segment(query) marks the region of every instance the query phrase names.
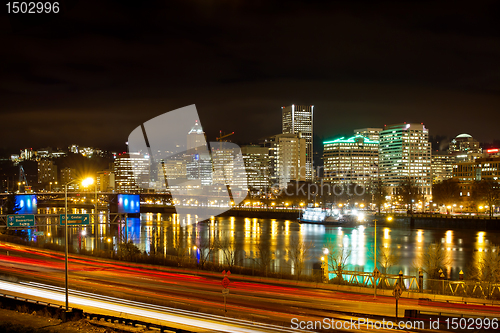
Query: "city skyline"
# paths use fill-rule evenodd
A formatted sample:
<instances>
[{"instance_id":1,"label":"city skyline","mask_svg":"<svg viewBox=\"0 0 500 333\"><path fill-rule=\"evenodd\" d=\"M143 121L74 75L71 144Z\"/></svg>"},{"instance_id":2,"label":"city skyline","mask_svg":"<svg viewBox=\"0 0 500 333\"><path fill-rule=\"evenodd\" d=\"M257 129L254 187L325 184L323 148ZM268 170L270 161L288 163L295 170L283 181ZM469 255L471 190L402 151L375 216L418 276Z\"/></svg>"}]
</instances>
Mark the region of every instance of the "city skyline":
<instances>
[{"instance_id":1,"label":"city skyline","mask_svg":"<svg viewBox=\"0 0 500 333\"><path fill-rule=\"evenodd\" d=\"M43 150L50 148L54 150L54 152L61 151L74 152L71 147L83 147L87 149L92 148L107 153L125 153L127 146L125 141L120 149L110 149L102 150L103 145L90 146L80 145L73 140L68 145L52 146L45 144L41 144L40 146L32 145L23 146L8 148L0 147L0 156L9 157L13 154L19 154L28 149L37 150ZM448 151L449 146L456 137L462 135L468 135L477 140L478 136L469 132L457 132L456 135L449 137L443 135L440 133L431 134L433 129L430 129L429 138L437 136L444 140L438 149L434 149L431 151ZM338 133L324 136L322 140L314 143L321 147L325 141L331 141L344 138L345 137L351 137L353 129L344 129L343 131ZM258 139L255 138L243 141L240 140L229 138L228 141L246 145L253 145L265 143L266 139L280 133L278 132ZM494 138L490 141L478 141L481 147L481 148L500 147L500 135L499 138ZM391 122L387 124L404 124L407 122ZM360 135L370 138L370 133L364 133ZM219 133L214 133L214 141L216 137ZM313 153L318 151L313 148ZM377 125L369 125L373 127Z\"/></svg>"}]
</instances>

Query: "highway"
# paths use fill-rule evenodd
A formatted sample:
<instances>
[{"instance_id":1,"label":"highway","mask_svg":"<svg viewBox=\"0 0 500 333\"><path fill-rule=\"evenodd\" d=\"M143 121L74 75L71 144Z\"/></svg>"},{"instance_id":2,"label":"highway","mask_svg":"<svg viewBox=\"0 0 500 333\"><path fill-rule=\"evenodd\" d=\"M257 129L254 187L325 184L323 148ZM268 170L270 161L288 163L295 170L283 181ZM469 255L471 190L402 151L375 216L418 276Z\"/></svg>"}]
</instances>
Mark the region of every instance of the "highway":
<instances>
[{"instance_id":1,"label":"highway","mask_svg":"<svg viewBox=\"0 0 500 333\"><path fill-rule=\"evenodd\" d=\"M197 313L190 311L181 310L120 299L112 297L102 296L75 290L71 290L70 297L70 302L73 307L82 309L87 312L116 316L159 324L168 322L171 326L194 332L229 332L242 333L265 332L288 332L289 330L278 327L274 325L254 323L247 321ZM54 303L64 304L65 300L64 288L36 283L16 283L0 281L0 290L19 296L37 300L49 300ZM297 332L308 332L301 330Z\"/></svg>"},{"instance_id":2,"label":"highway","mask_svg":"<svg viewBox=\"0 0 500 333\"><path fill-rule=\"evenodd\" d=\"M138 306L142 309L148 306L160 306L162 310L174 315L189 314L191 320L199 320L200 312L204 313L203 318L214 316L213 323L219 323L224 314L221 280L222 274L206 272L202 275L197 275L195 270L191 271L172 268L110 261L97 258L81 257L71 254L69 266L70 289L74 290L70 302L73 307L91 306L80 302L92 296L93 301L106 302L113 300L116 306ZM333 318L338 321L362 318L369 315L382 319L392 320L395 314L395 298L379 296L375 301L372 295L364 295L292 286L267 284L244 281L232 281L229 287L230 293L227 299L228 317L243 319L247 322L257 322L275 325L265 329L274 330L284 326L290 332L292 319L316 321L325 318ZM64 282L64 254L56 252L0 243L0 274L7 276L14 276L25 282L34 282L29 284L23 284L24 288L38 288L50 293L60 293ZM418 305L418 300L400 299L399 314L404 315L404 309L413 309L439 312L446 308L446 313L465 314L477 316L500 317L500 307L441 303L435 302L428 306ZM148 312L159 310L147 308ZM226 331L220 328L211 328L220 331ZM188 311L181 314L175 311Z\"/></svg>"}]
</instances>

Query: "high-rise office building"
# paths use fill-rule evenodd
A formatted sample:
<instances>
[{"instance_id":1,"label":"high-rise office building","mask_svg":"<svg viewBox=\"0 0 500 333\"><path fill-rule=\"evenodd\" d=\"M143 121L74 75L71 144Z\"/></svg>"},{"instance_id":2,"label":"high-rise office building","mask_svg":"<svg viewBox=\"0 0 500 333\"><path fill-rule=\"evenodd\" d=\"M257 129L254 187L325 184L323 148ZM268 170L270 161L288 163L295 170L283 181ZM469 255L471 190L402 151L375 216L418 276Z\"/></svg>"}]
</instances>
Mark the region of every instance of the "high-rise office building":
<instances>
[{"instance_id":1,"label":"high-rise office building","mask_svg":"<svg viewBox=\"0 0 500 333\"><path fill-rule=\"evenodd\" d=\"M234 184L235 169L234 156L235 152L234 148L227 147L214 145L211 150L212 150L212 162L213 166L212 183L217 185Z\"/></svg>"},{"instance_id":2,"label":"high-rise office building","mask_svg":"<svg viewBox=\"0 0 500 333\"><path fill-rule=\"evenodd\" d=\"M194 125L187 135L187 151L185 155L176 158L182 158L186 160L186 168L187 178L193 186L204 186L212 184L212 172L213 168L211 158L206 141L204 133L201 126L197 120ZM199 185L194 184L199 182Z\"/></svg>"},{"instance_id":3,"label":"high-rise office building","mask_svg":"<svg viewBox=\"0 0 500 333\"><path fill-rule=\"evenodd\" d=\"M395 194L398 187L408 178L414 182L419 188L419 192L428 198L431 194L431 150L428 138L428 129L422 124L405 124L400 124L385 126L382 132L380 132L379 153L379 170L380 178L385 186L389 187L390 193Z\"/></svg>"},{"instance_id":4,"label":"high-rise office building","mask_svg":"<svg viewBox=\"0 0 500 333\"><path fill-rule=\"evenodd\" d=\"M269 150L271 148L257 145L246 145L241 147L241 151L246 169L247 181L248 186L252 191L266 192L270 185L270 167Z\"/></svg>"},{"instance_id":5,"label":"high-rise office building","mask_svg":"<svg viewBox=\"0 0 500 333\"><path fill-rule=\"evenodd\" d=\"M38 183L41 184L45 185L50 184L50 182L54 183L57 182L57 167L52 160L44 159L42 159L38 161Z\"/></svg>"},{"instance_id":6,"label":"high-rise office building","mask_svg":"<svg viewBox=\"0 0 500 333\"><path fill-rule=\"evenodd\" d=\"M453 169L454 159L453 155L452 155L447 152L441 152L437 151L432 153L432 162L431 166L432 172L432 183L434 184L453 177Z\"/></svg>"},{"instance_id":7,"label":"high-rise office building","mask_svg":"<svg viewBox=\"0 0 500 333\"><path fill-rule=\"evenodd\" d=\"M171 180L186 180L187 178L186 164L186 160L182 159L170 159L165 162L158 163L158 173L160 182L164 182L164 179ZM166 184L159 184L160 187Z\"/></svg>"},{"instance_id":8,"label":"high-rise office building","mask_svg":"<svg viewBox=\"0 0 500 333\"><path fill-rule=\"evenodd\" d=\"M456 137L450 142L448 152L454 156L456 162L460 162L473 161L474 159L483 157L482 154L482 149L479 142L472 137L471 135L467 134L461 134Z\"/></svg>"},{"instance_id":9,"label":"high-rise office building","mask_svg":"<svg viewBox=\"0 0 500 333\"><path fill-rule=\"evenodd\" d=\"M115 177L114 173L110 170L104 170L102 171L98 171L97 174L97 191L100 192L110 192L114 190L115 188Z\"/></svg>"},{"instance_id":10,"label":"high-rise office building","mask_svg":"<svg viewBox=\"0 0 500 333\"><path fill-rule=\"evenodd\" d=\"M306 145L306 149L305 174L306 180L313 180L314 176L313 163L313 114L314 106L296 105L292 104L291 106L282 107L282 134L301 134L301 137L305 139Z\"/></svg>"},{"instance_id":11,"label":"high-rise office building","mask_svg":"<svg viewBox=\"0 0 500 333\"><path fill-rule=\"evenodd\" d=\"M150 184L150 157L147 155L143 155L139 153L125 153L117 156L114 162L113 169L115 177L115 188L117 192L121 193L134 192L138 192L144 189L152 188L155 185Z\"/></svg>"},{"instance_id":12,"label":"high-rise office building","mask_svg":"<svg viewBox=\"0 0 500 333\"><path fill-rule=\"evenodd\" d=\"M280 188L286 188L289 181L306 181L306 148L307 144L305 139L300 136L300 134L280 134L272 137L268 142L270 153L270 163L272 174L271 179L278 184Z\"/></svg>"},{"instance_id":13,"label":"high-rise office building","mask_svg":"<svg viewBox=\"0 0 500 333\"><path fill-rule=\"evenodd\" d=\"M363 129L358 129L354 130L354 134L357 136L361 136L360 135L369 139L372 141L379 141L379 135L382 130L382 128L361 128Z\"/></svg>"},{"instance_id":14,"label":"high-rise office building","mask_svg":"<svg viewBox=\"0 0 500 333\"><path fill-rule=\"evenodd\" d=\"M324 160L324 182L367 185L374 179L377 178L378 170L378 157L379 141L373 141L366 137L360 135L346 139L344 137L334 140L324 142L323 158Z\"/></svg>"},{"instance_id":15,"label":"high-rise office building","mask_svg":"<svg viewBox=\"0 0 500 333\"><path fill-rule=\"evenodd\" d=\"M60 175L61 185L70 183L71 182L75 179L76 179L76 170L72 168L66 167L67 168L63 168L60 172ZM75 187L75 184L69 184L68 187L73 188Z\"/></svg>"},{"instance_id":16,"label":"high-rise office building","mask_svg":"<svg viewBox=\"0 0 500 333\"><path fill-rule=\"evenodd\" d=\"M199 151L203 149L206 149L206 143L205 134L203 131L201 126L197 120L194 125L188 133L187 138L187 149L188 151L192 149Z\"/></svg>"}]
</instances>

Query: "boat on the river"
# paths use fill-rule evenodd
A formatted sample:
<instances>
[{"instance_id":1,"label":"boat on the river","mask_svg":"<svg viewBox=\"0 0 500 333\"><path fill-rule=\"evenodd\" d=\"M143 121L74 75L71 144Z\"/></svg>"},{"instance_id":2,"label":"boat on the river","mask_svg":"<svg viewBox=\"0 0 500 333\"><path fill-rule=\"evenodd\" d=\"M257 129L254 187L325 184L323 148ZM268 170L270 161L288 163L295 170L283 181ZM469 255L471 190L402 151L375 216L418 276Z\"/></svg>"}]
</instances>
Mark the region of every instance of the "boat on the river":
<instances>
[{"instance_id":1,"label":"boat on the river","mask_svg":"<svg viewBox=\"0 0 500 333\"><path fill-rule=\"evenodd\" d=\"M302 213L298 219L299 223L323 224L326 225L350 225L365 221L365 213L352 210L343 211L336 209L328 209L316 207L307 207Z\"/></svg>"}]
</instances>

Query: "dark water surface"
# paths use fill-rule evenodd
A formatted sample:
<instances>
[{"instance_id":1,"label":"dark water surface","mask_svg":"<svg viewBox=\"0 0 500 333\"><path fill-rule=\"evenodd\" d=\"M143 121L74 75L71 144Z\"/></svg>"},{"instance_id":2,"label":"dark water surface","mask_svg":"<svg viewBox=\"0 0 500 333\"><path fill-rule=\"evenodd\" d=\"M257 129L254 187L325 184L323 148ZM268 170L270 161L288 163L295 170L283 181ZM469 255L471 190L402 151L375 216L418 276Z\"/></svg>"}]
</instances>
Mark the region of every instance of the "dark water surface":
<instances>
[{"instance_id":1,"label":"dark water surface","mask_svg":"<svg viewBox=\"0 0 500 333\"><path fill-rule=\"evenodd\" d=\"M208 245L217 241L233 249L237 265L251 267L255 265L258 257L257 243L271 251L273 257L271 270L277 272L293 273L293 265L287 253L298 241L313 245L306 262L305 274L311 274L314 263L319 263L324 248L328 243L333 244L336 249L342 246L351 253L347 261L347 270L373 272L374 227L361 225L356 227L340 227L306 224L288 220L247 218L237 217L217 217L207 222L196 223L187 219L180 220L177 215L145 213L138 218L128 218L126 224L103 214L99 216L100 223L97 232L97 245L99 249L116 249L119 242L131 240L143 251L170 254L178 253L180 248L188 256L195 259L200 257L200 251L205 251ZM407 229L400 227L379 227L377 229L377 250L380 256L380 247L388 248L391 254L399 256L399 262L391 268L388 273L397 274L401 269L405 275L416 275L422 254L429 245L437 242L444 248L449 259L446 273L449 278L457 279L460 270L465 270L473 261L477 262L489 244L500 244L500 232L488 231L429 229ZM70 227L70 244L75 248L91 250L96 246L93 225L86 227ZM58 219L54 217L47 220L52 226L38 228L46 232L44 237L37 237L39 242L52 242L64 244L64 229L58 225ZM211 262L224 263L225 257L220 249L209 258ZM109 225L110 219L114 224Z\"/></svg>"}]
</instances>

